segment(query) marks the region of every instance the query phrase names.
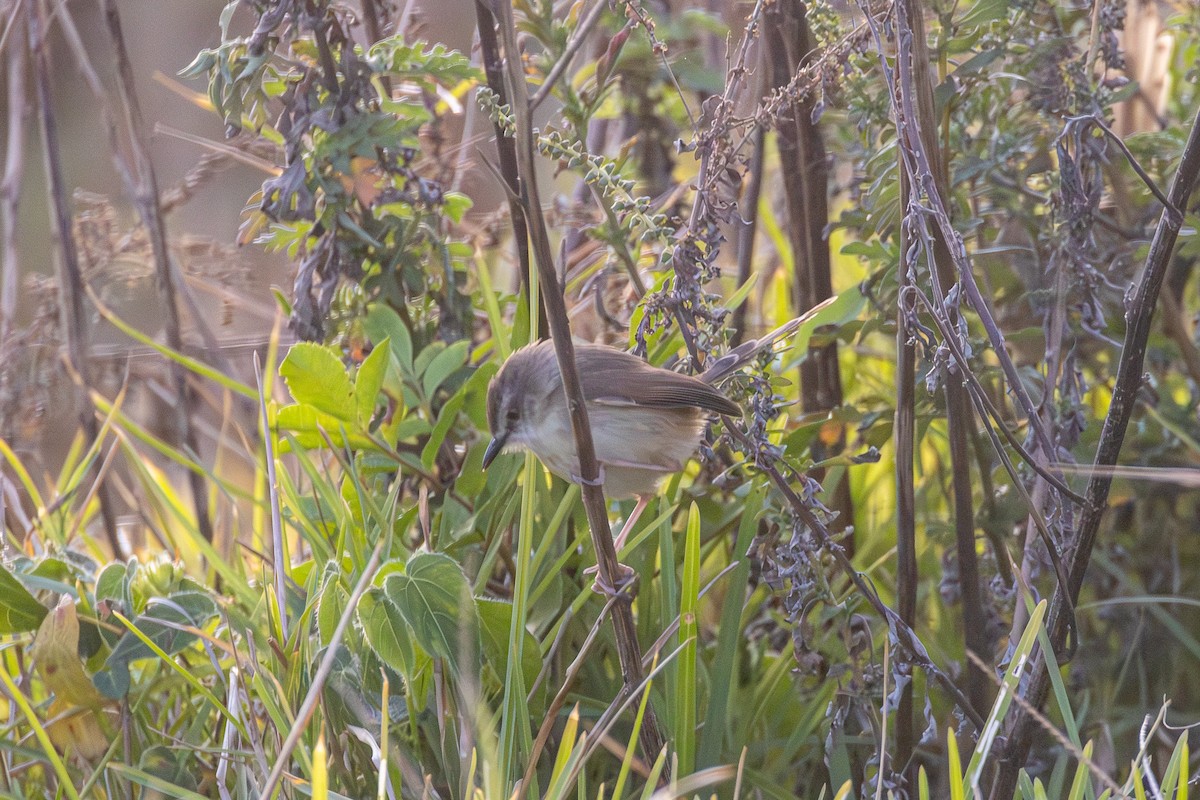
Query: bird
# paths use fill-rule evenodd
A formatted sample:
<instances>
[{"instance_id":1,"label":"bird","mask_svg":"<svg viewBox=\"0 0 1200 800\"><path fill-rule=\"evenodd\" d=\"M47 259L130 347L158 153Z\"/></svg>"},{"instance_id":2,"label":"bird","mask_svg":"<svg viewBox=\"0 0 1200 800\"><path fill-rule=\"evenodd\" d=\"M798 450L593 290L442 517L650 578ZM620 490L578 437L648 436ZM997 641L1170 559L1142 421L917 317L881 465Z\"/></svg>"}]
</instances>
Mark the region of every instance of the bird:
<instances>
[{"instance_id":1,"label":"bird","mask_svg":"<svg viewBox=\"0 0 1200 800\"><path fill-rule=\"evenodd\" d=\"M638 497L638 502L615 541L619 551L639 516L666 477L681 470L697 449L709 418L718 415L741 418L741 408L715 387L763 350L786 338L837 297L831 298L761 338L744 343L715 359L696 377L649 364L631 353L604 344L582 343L575 345L576 363L591 429L599 476L606 498L616 500ZM574 434L553 341L542 340L513 351L490 382L487 394L487 417L491 439L482 458L486 469L501 453L530 449L553 474L576 483L583 483Z\"/></svg>"}]
</instances>

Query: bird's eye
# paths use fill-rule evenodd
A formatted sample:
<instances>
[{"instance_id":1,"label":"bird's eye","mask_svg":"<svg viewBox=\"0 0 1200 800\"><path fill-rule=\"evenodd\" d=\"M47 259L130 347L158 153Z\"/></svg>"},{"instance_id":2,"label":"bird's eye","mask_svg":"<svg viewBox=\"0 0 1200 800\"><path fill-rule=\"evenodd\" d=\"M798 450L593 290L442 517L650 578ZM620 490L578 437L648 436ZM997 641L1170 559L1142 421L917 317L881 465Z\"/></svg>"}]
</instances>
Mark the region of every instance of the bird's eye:
<instances>
[{"instance_id":1,"label":"bird's eye","mask_svg":"<svg viewBox=\"0 0 1200 800\"><path fill-rule=\"evenodd\" d=\"M520 415L519 410L515 408L511 408L507 411L506 418L507 422L511 423L515 423L519 419Z\"/></svg>"}]
</instances>

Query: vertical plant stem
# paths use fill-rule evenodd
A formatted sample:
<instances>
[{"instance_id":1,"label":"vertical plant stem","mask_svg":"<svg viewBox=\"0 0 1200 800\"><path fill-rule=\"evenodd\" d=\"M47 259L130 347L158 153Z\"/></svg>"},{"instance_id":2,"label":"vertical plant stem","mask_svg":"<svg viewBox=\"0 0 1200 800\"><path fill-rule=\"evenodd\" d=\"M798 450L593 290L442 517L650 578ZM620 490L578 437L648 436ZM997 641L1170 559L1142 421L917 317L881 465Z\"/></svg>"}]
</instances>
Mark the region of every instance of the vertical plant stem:
<instances>
[{"instance_id":1,"label":"vertical plant stem","mask_svg":"<svg viewBox=\"0 0 1200 800\"><path fill-rule=\"evenodd\" d=\"M952 472L952 497L965 647L990 664L990 652L978 570L969 450L973 417L960 366L953 370L947 366L942 375L945 397ZM901 0L896 6L898 35L909 37L911 58L897 58L898 93L909 96L916 117L907 120L908 135L921 142L932 173L924 178L931 182L940 197L949 193L942 151L937 146L937 125L930 74L930 61L925 35L922 5L914 0ZM932 231L931 275L938 300L944 302L956 282L956 270L943 230ZM972 662L966 666L967 692L976 711L984 715L990 705L991 683L980 668ZM915 230L926 224L915 195L906 195L909 219L904 222ZM957 309L948 308L949 330L956 331L960 325ZM911 187L920 188L921 181L911 174L907 176ZM902 161L902 170L908 170L908 161Z\"/></svg>"},{"instance_id":2,"label":"vertical plant stem","mask_svg":"<svg viewBox=\"0 0 1200 800\"><path fill-rule=\"evenodd\" d=\"M123 35L119 16L114 0L101 0L116 58L118 83L136 174L127 176L141 220L147 231L155 261L158 288L163 307L167 343L175 352L182 352L183 345L174 271L171 267L165 224L162 216L156 175L144 138L144 123L134 85L134 78ZM183 367L174 361L169 361L168 368L176 398L176 432L193 459L200 463L196 434L190 419L191 393ZM192 469L188 473L197 527L205 541L212 541L213 533L207 505L208 487L204 476Z\"/></svg>"},{"instance_id":3,"label":"vertical plant stem","mask_svg":"<svg viewBox=\"0 0 1200 800\"><path fill-rule=\"evenodd\" d=\"M796 313L801 313L832 296L831 258L824 230L829 222L827 153L819 125L814 121L815 101L812 95L805 95L780 116L776 134L787 213L787 227L793 254L793 296ZM764 9L764 34L767 80L773 90L787 86L792 76L810 62L815 48L804 3L797 0L783 0ZM843 397L836 342L812 348L799 367L801 408L807 414L825 413L841 405ZM844 473L832 489L829 506L838 512L836 527L840 529L852 524L854 511L847 477ZM839 454L845 447L844 432L828 447L815 438L812 456L817 462ZM849 556L855 552L852 536L843 541ZM813 470L809 475L819 482L825 480L824 470Z\"/></svg>"},{"instance_id":4,"label":"vertical plant stem","mask_svg":"<svg viewBox=\"0 0 1200 800\"><path fill-rule=\"evenodd\" d=\"M749 167L749 180L742 201L739 206L741 220L737 230L736 251L738 272L737 277L737 287L744 286L752 276L758 218L758 208L761 195L765 156L766 136L766 126L758 125L755 130ZM731 346L736 346L746 339L746 320L750 303L747 299L733 311Z\"/></svg>"},{"instance_id":5,"label":"vertical plant stem","mask_svg":"<svg viewBox=\"0 0 1200 800\"><path fill-rule=\"evenodd\" d=\"M896 405L893 436L895 451L897 564L896 586L898 613L903 622L915 630L917 594L919 580L916 547L915 458L915 378L916 348L908 322L909 314L916 312L911 305L912 276L903 258L898 268L899 288L897 309L897 334ZM913 689L911 681L902 689L895 717L895 740L894 769L905 771L908 787L913 787L915 764L910 764L914 750L913 733ZM909 253L910 237L906 226L901 226L900 253ZM901 170L901 196L906 196L907 174ZM896 663L906 663L908 659L902 657Z\"/></svg>"},{"instance_id":6,"label":"vertical plant stem","mask_svg":"<svg viewBox=\"0 0 1200 800\"><path fill-rule=\"evenodd\" d=\"M30 2L27 15L28 45L33 57L35 88L48 192L55 236L59 247L58 272L59 290L61 298L60 317L67 345L66 359L82 384L79 394L81 426L90 443L100 434L94 406L89 394L92 385L85 311L83 304L84 289L78 252L72 229L72 217L67 197L68 191L62 170L57 121L54 113L49 56L47 49L45 11L41 2ZM117 534L115 513L111 494L106 485L100 485L98 495L101 515L106 536L115 557L120 557L122 552Z\"/></svg>"},{"instance_id":7,"label":"vertical plant stem","mask_svg":"<svg viewBox=\"0 0 1200 800\"><path fill-rule=\"evenodd\" d=\"M519 196L519 176L515 141L505 133L499 124L494 123L493 127L499 162L499 170L508 187L508 203L513 232L513 244L519 269L520 284L528 293L530 289L530 259L528 230L526 218L519 202L514 198ZM495 17L481 0L476 0L475 7L479 39L485 74L490 89L496 94L499 104L510 103L504 77L504 65L495 29ZM548 331L544 304L538 303L539 331Z\"/></svg>"},{"instance_id":8,"label":"vertical plant stem","mask_svg":"<svg viewBox=\"0 0 1200 800\"><path fill-rule=\"evenodd\" d=\"M7 66L7 137L3 177L0 181L0 219L2 223L0 250L3 271L0 275L0 355L6 357L9 338L14 328L18 284L21 279L17 245L17 221L24 170L25 124L28 113L28 102L26 94L26 50L22 38L17 36L9 43L6 54ZM12 25L18 26L23 22L22 15L26 13L21 5L14 5Z\"/></svg>"},{"instance_id":9,"label":"vertical plant stem","mask_svg":"<svg viewBox=\"0 0 1200 800\"><path fill-rule=\"evenodd\" d=\"M583 497L595 550L600 584L615 587L620 573L607 514L585 401L580 384L562 289L557 280L553 256L538 191L534 152L533 133L528 94L517 43L512 2L499 2L498 11L511 103L516 124L517 142L516 154L520 173L519 194L529 227L529 235L552 339L561 373L579 458ZM617 647L624 683L624 694L629 695L642 681L641 654L629 601L613 603L612 613ZM652 707L648 707L640 738L647 760L653 763L663 748L663 739Z\"/></svg>"}]
</instances>

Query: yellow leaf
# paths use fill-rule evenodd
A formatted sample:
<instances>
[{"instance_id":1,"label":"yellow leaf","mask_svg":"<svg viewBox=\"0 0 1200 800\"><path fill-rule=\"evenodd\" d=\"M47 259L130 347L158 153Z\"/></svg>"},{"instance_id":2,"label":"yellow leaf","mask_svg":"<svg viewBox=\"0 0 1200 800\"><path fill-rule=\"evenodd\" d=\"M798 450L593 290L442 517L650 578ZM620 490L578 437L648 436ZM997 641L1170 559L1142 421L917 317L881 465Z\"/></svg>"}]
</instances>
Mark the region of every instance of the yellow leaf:
<instances>
[{"instance_id":1,"label":"yellow leaf","mask_svg":"<svg viewBox=\"0 0 1200 800\"><path fill-rule=\"evenodd\" d=\"M51 721L46 725L46 731L55 747L65 755L76 755L88 761L93 761L101 757L107 750L111 743L98 718L100 712L87 708L69 705L61 699L56 699L50 706Z\"/></svg>"},{"instance_id":2,"label":"yellow leaf","mask_svg":"<svg viewBox=\"0 0 1200 800\"><path fill-rule=\"evenodd\" d=\"M68 707L80 706L90 709L100 709L106 702L84 670L78 653L79 623L74 603L69 597L65 598L46 616L40 626L35 640L30 650L38 674L49 689Z\"/></svg>"}]
</instances>

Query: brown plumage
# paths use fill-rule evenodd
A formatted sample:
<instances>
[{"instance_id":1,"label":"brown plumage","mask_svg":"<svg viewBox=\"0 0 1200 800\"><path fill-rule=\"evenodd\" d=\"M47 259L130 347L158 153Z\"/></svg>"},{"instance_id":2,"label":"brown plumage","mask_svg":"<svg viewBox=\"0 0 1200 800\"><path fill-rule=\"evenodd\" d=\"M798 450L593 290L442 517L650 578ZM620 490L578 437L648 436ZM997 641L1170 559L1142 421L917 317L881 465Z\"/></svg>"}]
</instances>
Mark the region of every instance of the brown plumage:
<instances>
[{"instance_id":1,"label":"brown plumage","mask_svg":"<svg viewBox=\"0 0 1200 800\"><path fill-rule=\"evenodd\" d=\"M653 366L628 353L603 345L577 344L576 358L606 496L616 499L654 492L660 479L680 469L696 449L708 414L740 415L740 408L704 380ZM576 447L553 344L543 340L512 353L488 388L488 417L493 439L485 457L485 466L501 451L530 448L553 473L578 483L580 470Z\"/></svg>"},{"instance_id":2,"label":"brown plumage","mask_svg":"<svg viewBox=\"0 0 1200 800\"><path fill-rule=\"evenodd\" d=\"M763 337L745 343L718 358L697 378L651 365L626 352L605 345L577 344L575 355L605 493L615 499L653 494L662 478L681 469L697 447L708 415L740 416L740 408L713 386L737 370L762 350L793 334L804 322L837 298L832 298ZM554 474L579 483L580 470L576 446L553 344L546 339L513 352L489 385L487 409L492 440L483 457L485 469L500 452L529 448Z\"/></svg>"}]
</instances>

